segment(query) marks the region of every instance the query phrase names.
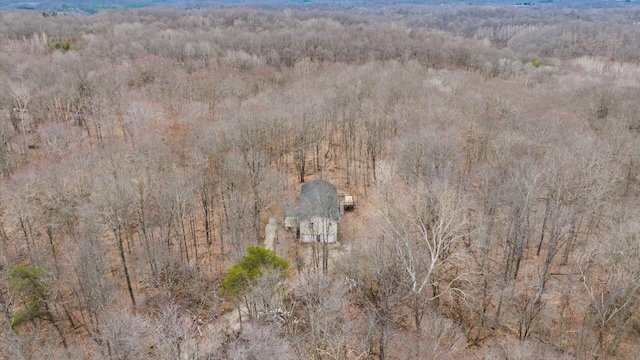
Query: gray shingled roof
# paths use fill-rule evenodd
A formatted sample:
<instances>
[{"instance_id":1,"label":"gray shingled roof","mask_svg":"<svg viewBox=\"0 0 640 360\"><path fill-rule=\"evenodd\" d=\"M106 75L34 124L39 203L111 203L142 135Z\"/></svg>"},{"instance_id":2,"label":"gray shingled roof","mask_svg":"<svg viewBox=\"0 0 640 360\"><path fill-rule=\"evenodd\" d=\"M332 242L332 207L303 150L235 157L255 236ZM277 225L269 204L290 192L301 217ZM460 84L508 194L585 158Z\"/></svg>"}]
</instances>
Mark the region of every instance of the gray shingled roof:
<instances>
[{"instance_id":1,"label":"gray shingled roof","mask_svg":"<svg viewBox=\"0 0 640 360\"><path fill-rule=\"evenodd\" d=\"M335 221L339 221L340 216L338 194L336 186L326 181L318 179L302 185L300 193L300 202L298 206L289 208L285 210L286 216L292 216L297 217L300 221L313 216L320 216L327 217Z\"/></svg>"}]
</instances>

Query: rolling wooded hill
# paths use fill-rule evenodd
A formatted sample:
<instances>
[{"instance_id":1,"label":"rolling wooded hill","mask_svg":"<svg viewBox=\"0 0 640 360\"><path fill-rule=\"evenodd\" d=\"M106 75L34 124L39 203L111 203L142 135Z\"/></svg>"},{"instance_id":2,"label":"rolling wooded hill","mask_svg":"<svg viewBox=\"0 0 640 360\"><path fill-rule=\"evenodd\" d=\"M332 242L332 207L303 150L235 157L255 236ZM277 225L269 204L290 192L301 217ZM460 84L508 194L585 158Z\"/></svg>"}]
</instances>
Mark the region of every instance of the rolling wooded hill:
<instances>
[{"instance_id":1,"label":"rolling wooded hill","mask_svg":"<svg viewBox=\"0 0 640 360\"><path fill-rule=\"evenodd\" d=\"M534 359L633 358L640 350L640 201L640 58L639 9L633 3L588 10L541 4L534 6L465 6L394 3L366 7L344 2L326 10L314 4L267 3L219 8L109 10L87 15L9 10L0 12L0 335L0 358L179 359L359 359ZM286 205L297 204L301 184L317 179L328 180L357 200L355 210L339 217L338 244L300 243L282 227ZM263 244L264 228L272 217L280 224L274 254L252 251L278 265L242 276L248 248ZM237 282L231 292L222 286L230 268Z\"/></svg>"}]
</instances>

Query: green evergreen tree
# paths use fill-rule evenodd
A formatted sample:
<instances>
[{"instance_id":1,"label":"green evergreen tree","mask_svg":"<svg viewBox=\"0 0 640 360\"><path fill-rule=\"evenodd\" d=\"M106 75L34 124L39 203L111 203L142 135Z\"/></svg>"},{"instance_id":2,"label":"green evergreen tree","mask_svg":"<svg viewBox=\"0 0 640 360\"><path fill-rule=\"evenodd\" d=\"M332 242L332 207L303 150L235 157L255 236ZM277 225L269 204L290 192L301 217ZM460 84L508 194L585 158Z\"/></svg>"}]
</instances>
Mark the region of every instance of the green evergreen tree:
<instances>
[{"instance_id":1,"label":"green evergreen tree","mask_svg":"<svg viewBox=\"0 0 640 360\"><path fill-rule=\"evenodd\" d=\"M14 328L26 322L39 317L46 316L46 310L45 303L48 299L51 291L51 287L48 280L48 275L46 271L38 266L32 267L24 265L14 265L10 268L9 275L9 287L15 292L17 296L22 302L23 308L16 312L11 319L11 327Z\"/></svg>"},{"instance_id":2,"label":"green evergreen tree","mask_svg":"<svg viewBox=\"0 0 640 360\"><path fill-rule=\"evenodd\" d=\"M243 301L250 316L255 313L258 302L251 292L257 287L266 285L269 289L270 299L281 297L284 290L282 280L286 279L287 275L286 271L289 266L289 262L275 255L276 252L257 246L247 248L247 254L238 262L229 269L223 281L221 292L224 295L233 298L237 309L240 322L242 325L242 318L241 301Z\"/></svg>"},{"instance_id":3,"label":"green evergreen tree","mask_svg":"<svg viewBox=\"0 0 640 360\"><path fill-rule=\"evenodd\" d=\"M275 255L275 252L258 246L254 246L247 249L247 254L238 262L229 269L223 281L223 285L221 291L225 296L239 296L249 286L250 282L261 276L264 269L274 270L280 272L281 278L286 278L286 270L289 266L289 262Z\"/></svg>"}]
</instances>

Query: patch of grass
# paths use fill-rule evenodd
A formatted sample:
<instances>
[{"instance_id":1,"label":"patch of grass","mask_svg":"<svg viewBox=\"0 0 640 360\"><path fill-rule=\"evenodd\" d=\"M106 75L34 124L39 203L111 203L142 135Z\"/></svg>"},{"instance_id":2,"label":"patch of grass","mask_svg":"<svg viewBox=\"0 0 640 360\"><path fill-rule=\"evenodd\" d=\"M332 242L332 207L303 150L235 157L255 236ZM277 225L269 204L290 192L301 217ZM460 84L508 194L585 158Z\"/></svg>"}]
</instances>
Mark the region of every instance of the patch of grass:
<instances>
[{"instance_id":1,"label":"patch of grass","mask_svg":"<svg viewBox=\"0 0 640 360\"><path fill-rule=\"evenodd\" d=\"M68 42L63 42L57 41L59 42L49 42L48 44L49 48L57 50L62 50L60 51L66 52L72 49L72 43Z\"/></svg>"},{"instance_id":2,"label":"patch of grass","mask_svg":"<svg viewBox=\"0 0 640 360\"><path fill-rule=\"evenodd\" d=\"M551 64L543 60L535 58L536 59L526 59L525 63L532 63L530 64L536 68L538 68L548 66L552 66Z\"/></svg>"}]
</instances>

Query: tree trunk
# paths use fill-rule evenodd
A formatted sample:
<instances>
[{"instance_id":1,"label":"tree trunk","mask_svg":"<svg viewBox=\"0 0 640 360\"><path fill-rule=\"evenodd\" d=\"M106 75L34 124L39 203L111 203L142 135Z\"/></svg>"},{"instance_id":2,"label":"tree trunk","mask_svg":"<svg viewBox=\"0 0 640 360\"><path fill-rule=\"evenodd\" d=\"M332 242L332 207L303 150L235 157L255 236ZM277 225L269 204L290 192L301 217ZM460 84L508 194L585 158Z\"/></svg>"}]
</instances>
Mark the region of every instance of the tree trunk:
<instances>
[{"instance_id":1,"label":"tree trunk","mask_svg":"<svg viewBox=\"0 0 640 360\"><path fill-rule=\"evenodd\" d=\"M113 231L116 238L120 257L124 270L125 278L127 285L129 295L132 302L133 307L136 307L136 303L133 291L128 267L126 262L122 237L120 227L116 227Z\"/></svg>"},{"instance_id":2,"label":"tree trunk","mask_svg":"<svg viewBox=\"0 0 640 360\"><path fill-rule=\"evenodd\" d=\"M549 219L550 213L550 202L551 200L548 196L546 200L545 213L541 231L540 240L537 249L536 255L540 255L540 253L542 246L546 229L547 223Z\"/></svg>"}]
</instances>

